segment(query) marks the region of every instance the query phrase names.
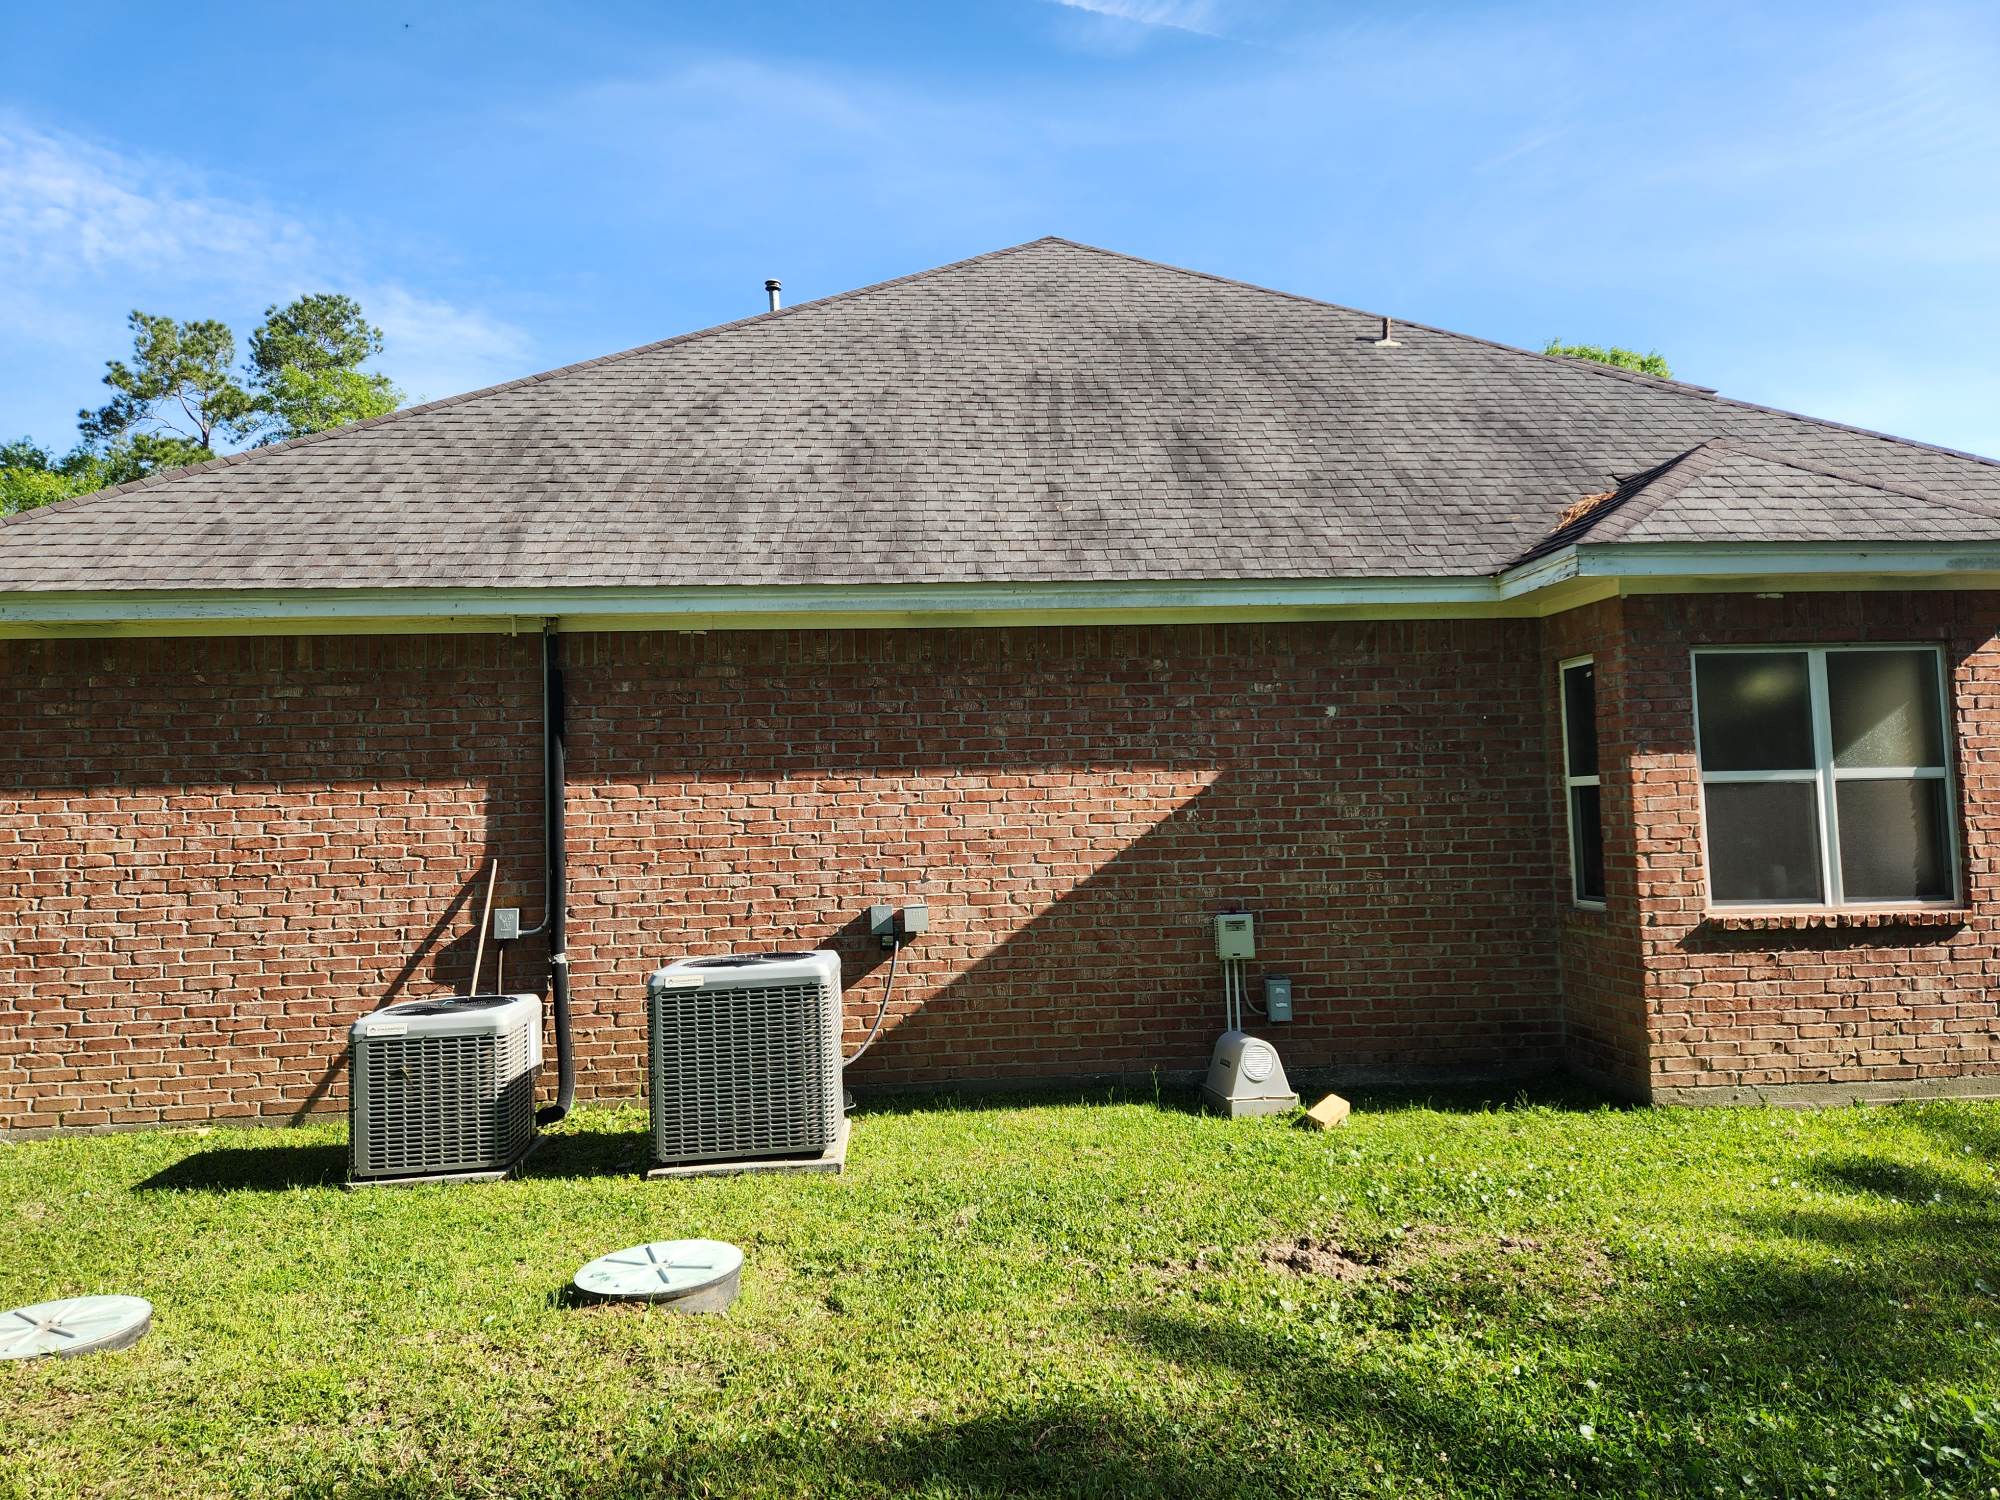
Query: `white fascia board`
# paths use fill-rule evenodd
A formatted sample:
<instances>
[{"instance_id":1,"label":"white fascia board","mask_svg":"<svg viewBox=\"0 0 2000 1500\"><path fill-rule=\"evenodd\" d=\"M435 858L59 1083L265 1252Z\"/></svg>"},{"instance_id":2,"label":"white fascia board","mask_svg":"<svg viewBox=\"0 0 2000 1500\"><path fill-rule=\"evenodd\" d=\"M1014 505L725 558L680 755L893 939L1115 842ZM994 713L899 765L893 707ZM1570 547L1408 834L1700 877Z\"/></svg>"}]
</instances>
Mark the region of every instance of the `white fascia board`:
<instances>
[{"instance_id":1,"label":"white fascia board","mask_svg":"<svg viewBox=\"0 0 2000 1500\"><path fill-rule=\"evenodd\" d=\"M1991 588L2000 580L2000 544L1939 545L1932 543L1672 543L1580 544L1504 571L1498 579L1503 599L1523 599L1559 584L1604 581L1623 593L1726 590L1759 587L1779 580L1820 589L1874 590L1924 587Z\"/></svg>"},{"instance_id":2,"label":"white fascia board","mask_svg":"<svg viewBox=\"0 0 2000 1500\"><path fill-rule=\"evenodd\" d=\"M1891 577L2000 575L2000 543L1971 543L1947 546L1933 543L1773 543L1745 542L1722 544L1647 543L1578 547L1579 574L1631 578L1679 577L1716 579L1773 575L1848 575L1858 580Z\"/></svg>"},{"instance_id":3,"label":"white fascia board","mask_svg":"<svg viewBox=\"0 0 2000 1500\"><path fill-rule=\"evenodd\" d=\"M247 634L503 632L538 629L547 618L570 630L860 628L1542 616L1620 593L1700 592L1788 586L1819 589L2000 588L2000 544L1647 544L1575 545L1492 576L1300 580L1223 580L1041 584L731 585L631 588L0 592L0 637Z\"/></svg>"},{"instance_id":4,"label":"white fascia board","mask_svg":"<svg viewBox=\"0 0 2000 1500\"><path fill-rule=\"evenodd\" d=\"M566 628L702 628L865 625L873 626L1311 618L1323 615L1441 616L1510 613L1491 577L1444 578L1033 584L699 586L635 589L463 589L42 593L0 594L0 631L14 636L87 633L114 626L137 631L200 633L206 628L298 628L305 625L367 630L500 630L538 628L543 618L559 618Z\"/></svg>"},{"instance_id":5,"label":"white fascia board","mask_svg":"<svg viewBox=\"0 0 2000 1500\"><path fill-rule=\"evenodd\" d=\"M1585 576L1580 571L1578 549L1572 546L1509 569L1499 575L1496 580L1502 599L1518 599L1541 590Z\"/></svg>"}]
</instances>

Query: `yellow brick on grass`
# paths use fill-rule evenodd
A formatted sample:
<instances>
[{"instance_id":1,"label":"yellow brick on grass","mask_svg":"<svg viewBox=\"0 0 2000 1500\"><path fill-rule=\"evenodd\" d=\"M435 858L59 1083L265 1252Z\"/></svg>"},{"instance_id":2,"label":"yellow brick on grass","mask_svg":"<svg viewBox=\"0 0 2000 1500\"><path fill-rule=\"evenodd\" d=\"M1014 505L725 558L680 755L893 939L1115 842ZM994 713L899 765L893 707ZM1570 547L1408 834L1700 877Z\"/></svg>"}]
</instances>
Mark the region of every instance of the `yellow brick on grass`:
<instances>
[{"instance_id":1,"label":"yellow brick on grass","mask_svg":"<svg viewBox=\"0 0 2000 1500\"><path fill-rule=\"evenodd\" d=\"M1328 1094L1306 1112L1302 1122L1309 1128L1320 1130L1329 1130L1343 1124L1350 1114L1351 1106L1346 1099L1336 1094Z\"/></svg>"}]
</instances>

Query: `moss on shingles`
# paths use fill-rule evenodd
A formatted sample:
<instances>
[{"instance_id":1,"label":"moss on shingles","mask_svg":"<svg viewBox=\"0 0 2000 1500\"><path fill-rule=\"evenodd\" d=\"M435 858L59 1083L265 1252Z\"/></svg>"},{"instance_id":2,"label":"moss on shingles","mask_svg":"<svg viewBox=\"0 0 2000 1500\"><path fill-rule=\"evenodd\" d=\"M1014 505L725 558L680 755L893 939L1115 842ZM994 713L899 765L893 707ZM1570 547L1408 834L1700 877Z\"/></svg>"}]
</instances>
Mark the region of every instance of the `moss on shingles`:
<instances>
[{"instance_id":1,"label":"moss on shingles","mask_svg":"<svg viewBox=\"0 0 2000 1500\"><path fill-rule=\"evenodd\" d=\"M158 1305L154 1333L124 1354L0 1369L0 1495L1092 1495L1981 1494L2000 1482L2000 1106L1950 1103L1809 1113L1627 1111L1556 1096L1503 1102L1363 1098L1350 1125L1328 1135L1196 1115L1183 1098L1104 1095L895 1101L860 1118L847 1177L642 1182L640 1114L586 1110L547 1140L524 1180L487 1187L343 1193L339 1127L54 1139L0 1147L0 1306L85 1290L139 1291ZM749 1253L741 1301L722 1319L574 1308L560 1294L574 1267L607 1248L685 1234L733 1239Z\"/></svg>"}]
</instances>

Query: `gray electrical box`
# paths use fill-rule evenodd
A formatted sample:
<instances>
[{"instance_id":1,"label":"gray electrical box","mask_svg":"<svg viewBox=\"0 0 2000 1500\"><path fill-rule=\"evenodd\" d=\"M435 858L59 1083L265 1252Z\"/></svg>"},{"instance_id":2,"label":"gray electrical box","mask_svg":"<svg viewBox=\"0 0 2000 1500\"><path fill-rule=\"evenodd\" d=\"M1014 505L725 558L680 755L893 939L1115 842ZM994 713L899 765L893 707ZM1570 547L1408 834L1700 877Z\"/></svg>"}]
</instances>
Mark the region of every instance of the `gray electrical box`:
<instances>
[{"instance_id":1,"label":"gray electrical box","mask_svg":"<svg viewBox=\"0 0 2000 1500\"><path fill-rule=\"evenodd\" d=\"M868 909L868 926L870 934L879 939L885 948L896 946L914 936L928 931L929 917L927 903L915 902L900 909L885 903L871 904Z\"/></svg>"},{"instance_id":2,"label":"gray electrical box","mask_svg":"<svg viewBox=\"0 0 2000 1500\"><path fill-rule=\"evenodd\" d=\"M1292 981L1288 976L1276 975L1265 975L1264 987L1266 1020L1273 1023L1290 1022L1293 1018Z\"/></svg>"},{"instance_id":3,"label":"gray electrical box","mask_svg":"<svg viewBox=\"0 0 2000 1500\"><path fill-rule=\"evenodd\" d=\"M1223 913L1216 916L1216 934L1217 956L1224 960L1247 960L1255 957L1254 917L1247 913Z\"/></svg>"},{"instance_id":4,"label":"gray electrical box","mask_svg":"<svg viewBox=\"0 0 2000 1500\"><path fill-rule=\"evenodd\" d=\"M520 910L516 908L500 908L494 910L492 916L492 936L497 941L504 942L518 940L520 933Z\"/></svg>"}]
</instances>

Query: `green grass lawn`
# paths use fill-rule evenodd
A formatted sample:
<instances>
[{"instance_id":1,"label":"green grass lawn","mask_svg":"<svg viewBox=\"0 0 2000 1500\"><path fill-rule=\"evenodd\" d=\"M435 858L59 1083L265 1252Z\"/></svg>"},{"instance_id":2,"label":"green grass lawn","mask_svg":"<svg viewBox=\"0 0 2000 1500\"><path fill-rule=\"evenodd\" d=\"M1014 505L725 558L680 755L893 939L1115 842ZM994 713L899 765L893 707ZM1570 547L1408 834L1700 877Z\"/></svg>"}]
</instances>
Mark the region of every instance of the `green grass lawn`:
<instances>
[{"instance_id":1,"label":"green grass lawn","mask_svg":"<svg viewBox=\"0 0 2000 1500\"><path fill-rule=\"evenodd\" d=\"M585 1111L546 1140L525 1180L500 1185L344 1193L342 1130L158 1133L0 1144L0 1307L89 1290L138 1292L157 1304L154 1331L131 1351L0 1367L0 1495L1084 1495L1991 1494L2000 1483L2000 1105L1934 1104L1815 1112L1611 1110L1559 1098L1488 1105L1365 1098L1349 1126L1330 1134L1196 1116L1177 1095L1050 1098L896 1103L860 1115L847 1176L644 1183L639 1111ZM701 1235L734 1240L748 1252L741 1300L721 1318L568 1304L561 1290L584 1259L644 1239Z\"/></svg>"}]
</instances>

